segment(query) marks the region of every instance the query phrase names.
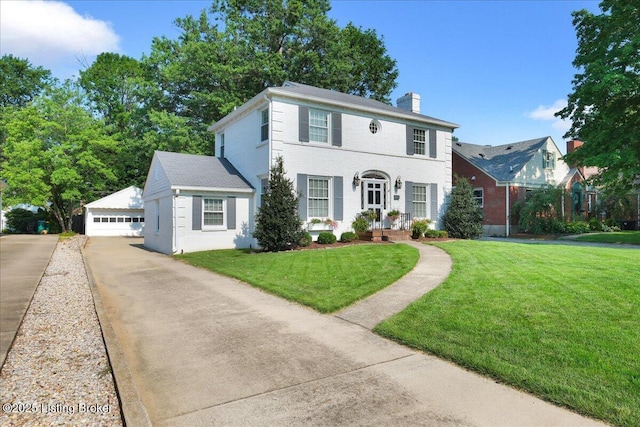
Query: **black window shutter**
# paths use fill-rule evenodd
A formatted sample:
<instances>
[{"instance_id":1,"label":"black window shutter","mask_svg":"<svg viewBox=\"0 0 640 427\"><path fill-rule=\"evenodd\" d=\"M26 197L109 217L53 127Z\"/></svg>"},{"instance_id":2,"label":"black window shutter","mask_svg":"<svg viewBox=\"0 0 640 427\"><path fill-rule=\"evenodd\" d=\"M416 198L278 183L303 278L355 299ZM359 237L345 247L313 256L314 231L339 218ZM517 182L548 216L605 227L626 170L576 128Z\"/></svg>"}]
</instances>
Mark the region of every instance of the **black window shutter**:
<instances>
[{"instance_id":1,"label":"black window shutter","mask_svg":"<svg viewBox=\"0 0 640 427\"><path fill-rule=\"evenodd\" d=\"M342 221L343 219L343 183L343 177L339 176L335 176L333 179L333 188L334 192L333 196L334 202L334 217L333 219L337 221Z\"/></svg>"},{"instance_id":2,"label":"black window shutter","mask_svg":"<svg viewBox=\"0 0 640 427\"><path fill-rule=\"evenodd\" d=\"M361 181L360 189L361 191L361 209L364 210L365 204L365 193L366 191L365 186L365 182L363 181Z\"/></svg>"},{"instance_id":3,"label":"black window shutter","mask_svg":"<svg viewBox=\"0 0 640 427\"><path fill-rule=\"evenodd\" d=\"M436 183L432 183L431 185L430 183L430 194L431 210L431 214L430 219L435 222L438 218L438 202L437 185Z\"/></svg>"},{"instance_id":4,"label":"black window shutter","mask_svg":"<svg viewBox=\"0 0 640 427\"><path fill-rule=\"evenodd\" d=\"M407 124L406 129L406 154L409 155L414 155L415 153L414 140L414 127Z\"/></svg>"},{"instance_id":5,"label":"black window shutter","mask_svg":"<svg viewBox=\"0 0 640 427\"><path fill-rule=\"evenodd\" d=\"M331 140L332 146L338 146L338 147L342 146L342 117L341 113L332 113L332 136Z\"/></svg>"},{"instance_id":6,"label":"black window shutter","mask_svg":"<svg viewBox=\"0 0 640 427\"><path fill-rule=\"evenodd\" d=\"M437 156L437 149L436 134L436 130L434 129L430 129L429 132L429 154L430 158L436 158Z\"/></svg>"},{"instance_id":7,"label":"black window shutter","mask_svg":"<svg viewBox=\"0 0 640 427\"><path fill-rule=\"evenodd\" d=\"M297 174L297 189L300 196L299 203L299 215L301 219L306 220L307 216L307 188L308 182L306 174Z\"/></svg>"},{"instance_id":8,"label":"black window shutter","mask_svg":"<svg viewBox=\"0 0 640 427\"><path fill-rule=\"evenodd\" d=\"M227 229L232 230L236 229L236 197L228 197L227 202Z\"/></svg>"},{"instance_id":9,"label":"black window shutter","mask_svg":"<svg viewBox=\"0 0 640 427\"><path fill-rule=\"evenodd\" d=\"M405 213L412 213L413 203L413 182L409 181L405 181L404 185L405 189Z\"/></svg>"},{"instance_id":10,"label":"black window shutter","mask_svg":"<svg viewBox=\"0 0 640 427\"><path fill-rule=\"evenodd\" d=\"M299 140L302 142L309 142L309 107L299 106Z\"/></svg>"},{"instance_id":11,"label":"black window shutter","mask_svg":"<svg viewBox=\"0 0 640 427\"><path fill-rule=\"evenodd\" d=\"M202 196L192 196L192 230L202 230Z\"/></svg>"}]
</instances>

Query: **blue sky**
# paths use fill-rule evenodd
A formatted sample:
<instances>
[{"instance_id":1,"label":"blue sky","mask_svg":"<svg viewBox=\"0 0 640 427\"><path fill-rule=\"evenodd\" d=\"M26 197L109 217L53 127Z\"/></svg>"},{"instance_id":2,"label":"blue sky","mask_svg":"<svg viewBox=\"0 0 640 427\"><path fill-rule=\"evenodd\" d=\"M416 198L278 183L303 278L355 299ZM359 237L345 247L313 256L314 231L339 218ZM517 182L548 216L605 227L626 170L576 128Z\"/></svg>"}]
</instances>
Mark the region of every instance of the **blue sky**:
<instances>
[{"instance_id":1,"label":"blue sky","mask_svg":"<svg viewBox=\"0 0 640 427\"><path fill-rule=\"evenodd\" d=\"M422 113L459 124L455 134L463 142L496 145L550 135L564 152L563 134L569 126L553 117L553 113L566 104L575 70L571 64L577 45L571 14L573 10L586 9L597 14L598 1L546 0L375 1L357 0L334 0L329 14L341 27L352 21L357 26L374 29L383 39L389 55L396 60L399 71L398 86L391 96L393 101L408 91L420 94L422 101ZM76 75L83 62L90 64L101 51L112 51L138 58L149 51L153 37L162 35L175 39L179 33L173 22L175 18L198 14L210 5L211 1L175 0L152 1L124 0L43 1L3 0L0 4L0 53L29 58L32 63L52 70L56 77L65 78Z\"/></svg>"}]
</instances>

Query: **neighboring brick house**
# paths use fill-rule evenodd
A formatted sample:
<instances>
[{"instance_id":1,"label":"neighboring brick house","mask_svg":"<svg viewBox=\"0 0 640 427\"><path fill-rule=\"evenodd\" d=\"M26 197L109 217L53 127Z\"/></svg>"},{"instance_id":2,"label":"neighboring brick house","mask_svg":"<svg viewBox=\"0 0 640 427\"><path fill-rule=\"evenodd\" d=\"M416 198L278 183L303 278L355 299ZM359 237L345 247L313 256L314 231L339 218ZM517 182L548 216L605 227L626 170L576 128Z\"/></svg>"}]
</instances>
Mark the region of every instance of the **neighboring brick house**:
<instances>
[{"instance_id":1,"label":"neighboring brick house","mask_svg":"<svg viewBox=\"0 0 640 427\"><path fill-rule=\"evenodd\" d=\"M525 198L527 192L545 185L562 186L570 192L574 183L581 183L584 178L579 169L569 167L561 158L562 154L551 137L545 137L497 146L486 146L457 142L452 143L453 154L452 158L454 181L456 176L466 177L474 188L474 192L484 214L483 225L485 235L510 235L518 232L517 220L512 214L513 205L518 200ZM571 206L565 206L565 212L570 215Z\"/></svg>"},{"instance_id":2,"label":"neighboring brick house","mask_svg":"<svg viewBox=\"0 0 640 427\"><path fill-rule=\"evenodd\" d=\"M186 179L179 186L169 179L155 180L156 169L160 164L159 175L177 168L173 164L185 156L169 157L168 153L156 153L145 187L144 196L147 225L144 243L162 242L162 252L187 251L229 247L246 247L257 244L251 237L255 227L254 219L268 182L269 172L278 156L282 156L287 175L301 195L299 213L303 222L314 238L322 230L332 231L339 237L342 232L350 231L352 222L363 209L377 212L377 226L390 227L386 214L395 208L410 217L431 219L435 227L439 226L441 216L446 208L445 201L452 188L451 140L456 124L420 114L420 95L410 93L400 98L396 107L374 100L287 81L282 87L267 88L209 128L215 134L217 159L204 160L195 156L178 167ZM220 164L237 175L238 188L221 185L225 173ZM195 182L191 177L201 175L206 183ZM217 177L212 173L214 166L219 172ZM227 218L233 218L231 229ZM158 182L163 188L153 189Z\"/></svg>"}]
</instances>

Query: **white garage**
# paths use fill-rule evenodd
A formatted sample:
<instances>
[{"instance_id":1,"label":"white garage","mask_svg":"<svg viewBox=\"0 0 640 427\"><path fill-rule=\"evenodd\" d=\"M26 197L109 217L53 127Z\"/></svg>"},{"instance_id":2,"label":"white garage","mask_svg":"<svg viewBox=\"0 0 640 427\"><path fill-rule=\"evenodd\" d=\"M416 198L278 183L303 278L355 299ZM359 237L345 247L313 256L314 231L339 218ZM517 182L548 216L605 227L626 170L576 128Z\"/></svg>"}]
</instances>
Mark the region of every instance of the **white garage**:
<instances>
[{"instance_id":1,"label":"white garage","mask_svg":"<svg viewBox=\"0 0 640 427\"><path fill-rule=\"evenodd\" d=\"M144 228L144 211L142 195L142 189L133 186L127 188L85 205L85 234L88 236L143 236Z\"/></svg>"}]
</instances>

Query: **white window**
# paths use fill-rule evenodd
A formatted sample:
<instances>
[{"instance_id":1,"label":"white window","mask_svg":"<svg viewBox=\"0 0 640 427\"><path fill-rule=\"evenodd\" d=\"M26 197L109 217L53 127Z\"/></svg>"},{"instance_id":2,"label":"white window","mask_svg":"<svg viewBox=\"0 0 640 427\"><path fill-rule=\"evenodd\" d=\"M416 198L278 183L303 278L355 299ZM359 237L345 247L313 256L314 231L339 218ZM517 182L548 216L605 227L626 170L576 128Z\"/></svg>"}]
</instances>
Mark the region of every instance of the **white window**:
<instances>
[{"instance_id":1,"label":"white window","mask_svg":"<svg viewBox=\"0 0 640 427\"><path fill-rule=\"evenodd\" d=\"M420 218L427 218L427 186L423 185L413 184L413 216Z\"/></svg>"},{"instance_id":2,"label":"white window","mask_svg":"<svg viewBox=\"0 0 640 427\"><path fill-rule=\"evenodd\" d=\"M269 113L268 109L263 109L260 114L261 120L260 132L261 130L260 142L268 140L269 132Z\"/></svg>"},{"instance_id":3,"label":"white window","mask_svg":"<svg viewBox=\"0 0 640 427\"><path fill-rule=\"evenodd\" d=\"M160 230L160 207L159 200L156 200L154 204L155 208L155 231L157 234Z\"/></svg>"},{"instance_id":4,"label":"white window","mask_svg":"<svg viewBox=\"0 0 640 427\"><path fill-rule=\"evenodd\" d=\"M543 168L546 169L555 169L555 153L547 150L542 150L543 164Z\"/></svg>"},{"instance_id":5,"label":"white window","mask_svg":"<svg viewBox=\"0 0 640 427\"><path fill-rule=\"evenodd\" d=\"M220 135L220 153L219 157L221 158L225 158L225 134L223 133L221 134Z\"/></svg>"},{"instance_id":6,"label":"white window","mask_svg":"<svg viewBox=\"0 0 640 427\"><path fill-rule=\"evenodd\" d=\"M203 198L203 227L224 227L224 199Z\"/></svg>"},{"instance_id":7,"label":"white window","mask_svg":"<svg viewBox=\"0 0 640 427\"><path fill-rule=\"evenodd\" d=\"M423 129L413 129L413 133L414 153L420 155L426 155L426 131Z\"/></svg>"},{"instance_id":8,"label":"white window","mask_svg":"<svg viewBox=\"0 0 640 427\"><path fill-rule=\"evenodd\" d=\"M483 189L481 188L475 188L473 191L473 193L477 203L478 203L478 206L483 207Z\"/></svg>"},{"instance_id":9,"label":"white window","mask_svg":"<svg viewBox=\"0 0 640 427\"><path fill-rule=\"evenodd\" d=\"M267 177L261 177L260 180L260 206L262 206L263 197L267 192L269 188L269 178Z\"/></svg>"},{"instance_id":10,"label":"white window","mask_svg":"<svg viewBox=\"0 0 640 427\"><path fill-rule=\"evenodd\" d=\"M309 109L309 142L315 142L326 143L328 142L329 128L329 113L321 110Z\"/></svg>"},{"instance_id":11,"label":"white window","mask_svg":"<svg viewBox=\"0 0 640 427\"><path fill-rule=\"evenodd\" d=\"M330 205L330 178L326 177L310 177L308 180L308 217L313 218L326 218L330 217L329 213Z\"/></svg>"}]
</instances>

